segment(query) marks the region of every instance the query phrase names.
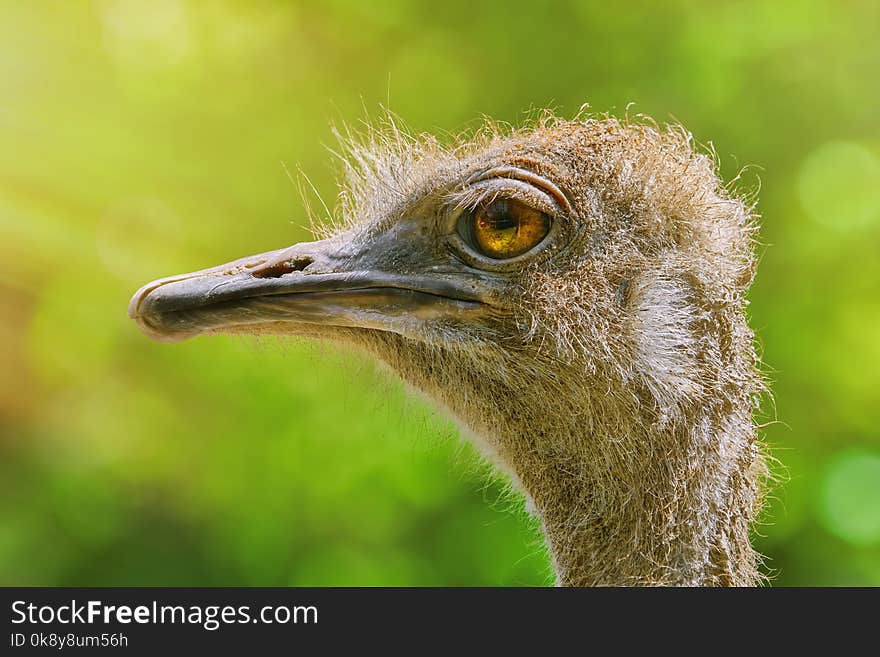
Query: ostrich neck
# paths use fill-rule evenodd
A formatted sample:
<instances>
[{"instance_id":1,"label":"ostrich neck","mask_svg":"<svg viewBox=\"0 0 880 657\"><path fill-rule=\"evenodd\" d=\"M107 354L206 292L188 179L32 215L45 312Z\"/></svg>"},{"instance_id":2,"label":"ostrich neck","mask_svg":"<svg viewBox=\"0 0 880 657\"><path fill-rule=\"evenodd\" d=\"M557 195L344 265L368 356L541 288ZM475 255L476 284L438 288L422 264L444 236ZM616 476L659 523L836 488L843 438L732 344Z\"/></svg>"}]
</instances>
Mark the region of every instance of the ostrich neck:
<instances>
[{"instance_id":1,"label":"ostrich neck","mask_svg":"<svg viewBox=\"0 0 880 657\"><path fill-rule=\"evenodd\" d=\"M688 423L651 430L634 423L631 435L614 435L598 426L590 436L572 427L570 435L537 436L532 432L502 439L504 444L518 448L500 452L540 518L560 585L578 586L593 585L753 585L758 582L757 557L749 542L749 528L760 499L758 481L763 462L754 440L754 431L748 414L731 413L713 421L711 412L705 412Z\"/></svg>"},{"instance_id":2,"label":"ostrich neck","mask_svg":"<svg viewBox=\"0 0 880 657\"><path fill-rule=\"evenodd\" d=\"M540 517L560 585L753 585L760 581L758 556L749 543L749 527L759 509L766 468L751 416L754 402L752 386L739 384L707 386L699 400L668 407L665 415L659 414L655 403L610 387L607 394L593 395L590 390L606 390L594 381L577 381L575 372L557 379L566 383L556 388L528 374L486 381L491 365L478 363L470 369L453 360L426 371L411 361L435 362L436 353L416 359L405 350L377 351L402 378L460 420L481 450L510 476L527 498L527 507Z\"/></svg>"}]
</instances>

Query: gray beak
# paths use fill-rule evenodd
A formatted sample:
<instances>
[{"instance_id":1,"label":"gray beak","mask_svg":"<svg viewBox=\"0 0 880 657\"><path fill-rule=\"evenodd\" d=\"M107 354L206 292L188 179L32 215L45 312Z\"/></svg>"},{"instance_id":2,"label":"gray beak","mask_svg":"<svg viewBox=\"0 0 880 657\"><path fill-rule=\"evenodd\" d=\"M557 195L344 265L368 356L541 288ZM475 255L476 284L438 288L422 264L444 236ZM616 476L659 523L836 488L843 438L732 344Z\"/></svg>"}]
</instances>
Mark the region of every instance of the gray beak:
<instances>
[{"instance_id":1,"label":"gray beak","mask_svg":"<svg viewBox=\"0 0 880 657\"><path fill-rule=\"evenodd\" d=\"M332 239L295 245L287 248L247 257L207 269L152 281L136 292L129 305L129 315L149 337L162 341L177 341L207 333L238 332L271 333L296 333L297 324L320 325L384 330L406 334L416 330L418 324L428 321L451 321L465 319L488 311L478 285L450 275L397 273L376 267L364 267L364 257L347 256Z\"/></svg>"}]
</instances>

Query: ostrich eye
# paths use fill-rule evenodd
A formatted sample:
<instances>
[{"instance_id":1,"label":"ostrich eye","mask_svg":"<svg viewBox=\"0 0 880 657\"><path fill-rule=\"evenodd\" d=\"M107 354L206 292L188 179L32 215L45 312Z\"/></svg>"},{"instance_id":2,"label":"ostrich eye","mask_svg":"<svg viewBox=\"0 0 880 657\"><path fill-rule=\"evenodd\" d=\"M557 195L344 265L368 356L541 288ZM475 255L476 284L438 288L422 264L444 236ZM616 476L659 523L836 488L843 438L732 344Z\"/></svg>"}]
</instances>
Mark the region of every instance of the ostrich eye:
<instances>
[{"instance_id":1,"label":"ostrich eye","mask_svg":"<svg viewBox=\"0 0 880 657\"><path fill-rule=\"evenodd\" d=\"M465 233L464 237L472 237L471 241L480 253L492 259L509 259L527 252L540 243L547 235L551 226L551 219L547 214L514 199L501 198L479 206L472 212L463 217L464 225L460 225L460 231Z\"/></svg>"}]
</instances>

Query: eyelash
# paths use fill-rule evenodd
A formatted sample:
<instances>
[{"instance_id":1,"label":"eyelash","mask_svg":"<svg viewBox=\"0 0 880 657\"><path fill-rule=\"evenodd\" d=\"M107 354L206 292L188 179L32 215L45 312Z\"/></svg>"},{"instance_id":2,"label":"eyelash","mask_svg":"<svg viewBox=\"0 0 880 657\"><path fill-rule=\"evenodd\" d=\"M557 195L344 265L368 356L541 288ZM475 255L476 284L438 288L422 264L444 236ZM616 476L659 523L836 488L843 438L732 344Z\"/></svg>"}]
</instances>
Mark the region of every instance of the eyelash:
<instances>
[{"instance_id":1,"label":"eyelash","mask_svg":"<svg viewBox=\"0 0 880 657\"><path fill-rule=\"evenodd\" d=\"M483 203L492 202L500 198L508 198L520 201L552 217L557 217L560 213L560 209L548 194L528 183L510 178L496 178L483 180L453 192L447 196L446 204L451 214L458 216L465 211L472 211Z\"/></svg>"}]
</instances>

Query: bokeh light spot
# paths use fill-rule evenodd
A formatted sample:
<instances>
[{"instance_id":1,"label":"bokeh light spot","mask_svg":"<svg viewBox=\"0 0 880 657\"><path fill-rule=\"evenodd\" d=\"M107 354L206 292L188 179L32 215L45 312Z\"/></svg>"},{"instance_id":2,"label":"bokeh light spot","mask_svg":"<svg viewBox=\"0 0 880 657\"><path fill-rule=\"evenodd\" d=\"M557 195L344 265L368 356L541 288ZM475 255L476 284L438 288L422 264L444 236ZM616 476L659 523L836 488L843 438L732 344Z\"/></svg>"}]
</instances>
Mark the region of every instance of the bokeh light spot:
<instances>
[{"instance_id":1,"label":"bokeh light spot","mask_svg":"<svg viewBox=\"0 0 880 657\"><path fill-rule=\"evenodd\" d=\"M103 4L103 18L106 45L117 62L136 69L171 67L178 65L190 55L193 49L193 42L186 7L178 0L154 0L148 4L129 0L114 0Z\"/></svg>"},{"instance_id":2,"label":"bokeh light spot","mask_svg":"<svg viewBox=\"0 0 880 657\"><path fill-rule=\"evenodd\" d=\"M853 450L841 454L829 467L823 485L821 504L821 519L826 529L833 534L857 546L871 545L880 542L880 455L865 451Z\"/></svg>"},{"instance_id":3,"label":"bokeh light spot","mask_svg":"<svg viewBox=\"0 0 880 657\"><path fill-rule=\"evenodd\" d=\"M823 144L810 153L802 165L798 182L801 203L812 219L821 224L840 230L856 229L880 219L880 196L877 192L880 187L880 158L863 145L853 142L834 141Z\"/></svg>"}]
</instances>

